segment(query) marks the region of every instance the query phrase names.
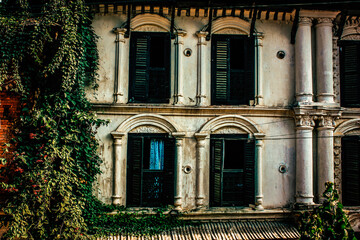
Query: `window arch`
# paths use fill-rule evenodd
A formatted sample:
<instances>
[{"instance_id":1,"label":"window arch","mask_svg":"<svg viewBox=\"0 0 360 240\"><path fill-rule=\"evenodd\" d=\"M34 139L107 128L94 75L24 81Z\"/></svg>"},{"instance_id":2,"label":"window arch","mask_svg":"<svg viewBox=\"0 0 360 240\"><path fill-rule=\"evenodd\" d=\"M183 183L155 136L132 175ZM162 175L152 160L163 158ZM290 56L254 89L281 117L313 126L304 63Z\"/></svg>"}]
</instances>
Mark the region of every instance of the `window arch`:
<instances>
[{"instance_id":1,"label":"window arch","mask_svg":"<svg viewBox=\"0 0 360 240\"><path fill-rule=\"evenodd\" d=\"M334 146L335 178L335 182L340 191L343 203L346 206L360 206L360 119L352 119L342 123L336 128L334 132L335 142Z\"/></svg>"},{"instance_id":2,"label":"window arch","mask_svg":"<svg viewBox=\"0 0 360 240\"><path fill-rule=\"evenodd\" d=\"M140 114L135 116L130 117L120 124L116 131L111 132L114 139L115 156L114 171L114 187L113 204L133 206L154 206L158 203L161 204L174 204L174 192L182 189L174 189L174 182L178 181L174 176L175 164L181 164L182 158L181 149L174 143L180 141L179 137L183 136L178 127L166 118L156 114Z\"/></svg>"},{"instance_id":3,"label":"window arch","mask_svg":"<svg viewBox=\"0 0 360 240\"><path fill-rule=\"evenodd\" d=\"M262 154L262 138L265 136L252 121L241 116L235 115L225 115L213 119L204 124L196 135L198 142L198 182L197 205L201 207L204 203L204 196L210 196L209 202L210 206L247 206L255 203L259 210L263 209L262 204L262 177L261 170L262 166L261 162ZM201 179L205 162L209 162L209 180L205 180ZM209 194L204 192L203 182L210 182ZM255 171L257 173L255 179Z\"/></svg>"}]
</instances>

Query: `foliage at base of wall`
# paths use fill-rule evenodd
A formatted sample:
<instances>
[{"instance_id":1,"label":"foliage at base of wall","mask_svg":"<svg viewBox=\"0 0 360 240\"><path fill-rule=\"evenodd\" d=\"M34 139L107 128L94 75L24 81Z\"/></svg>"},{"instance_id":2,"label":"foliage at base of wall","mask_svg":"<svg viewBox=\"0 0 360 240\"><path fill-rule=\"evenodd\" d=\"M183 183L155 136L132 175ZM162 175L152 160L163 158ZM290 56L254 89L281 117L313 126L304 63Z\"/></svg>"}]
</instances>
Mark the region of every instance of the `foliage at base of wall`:
<instances>
[{"instance_id":1,"label":"foliage at base of wall","mask_svg":"<svg viewBox=\"0 0 360 240\"><path fill-rule=\"evenodd\" d=\"M302 213L298 220L299 224L299 228L301 235L301 240L316 240L327 239L332 240L347 239L352 240L356 239L354 235L354 232L351 227L347 216L343 209L342 205L339 201L339 195L332 182L325 183L326 189L323 195L325 199L322 205L312 211L306 211Z\"/></svg>"},{"instance_id":2,"label":"foliage at base of wall","mask_svg":"<svg viewBox=\"0 0 360 240\"><path fill-rule=\"evenodd\" d=\"M95 236L127 235L149 236L163 232L186 224L195 224L188 221L181 220L179 217L179 213L168 208L163 208L153 209L150 214L148 211L130 211L122 207L118 207L106 205L99 205L99 215L93 217L94 224L90 232Z\"/></svg>"}]
</instances>

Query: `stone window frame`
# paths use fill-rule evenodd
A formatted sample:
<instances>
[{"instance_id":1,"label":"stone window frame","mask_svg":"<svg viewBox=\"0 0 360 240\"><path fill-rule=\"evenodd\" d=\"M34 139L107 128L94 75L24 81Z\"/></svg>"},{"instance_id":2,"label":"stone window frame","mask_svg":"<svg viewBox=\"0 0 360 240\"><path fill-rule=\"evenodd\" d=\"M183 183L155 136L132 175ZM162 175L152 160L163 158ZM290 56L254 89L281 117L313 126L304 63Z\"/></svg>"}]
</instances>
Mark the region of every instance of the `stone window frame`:
<instances>
[{"instance_id":1,"label":"stone window frame","mask_svg":"<svg viewBox=\"0 0 360 240\"><path fill-rule=\"evenodd\" d=\"M334 175L335 187L339 190L340 202L342 199L342 164L341 155L342 149L341 144L341 140L343 136L360 135L360 118L355 119L347 120L337 126L334 131Z\"/></svg>"},{"instance_id":2,"label":"stone window frame","mask_svg":"<svg viewBox=\"0 0 360 240\"><path fill-rule=\"evenodd\" d=\"M223 115L225 116L216 117L210 120L203 125L195 135L197 142L196 149L197 147L196 173L197 171L196 182L197 189L196 192L196 205L197 209L203 209L209 207L209 186L210 178L209 174L210 166L210 154L206 154L210 152L210 134L247 134L249 139L255 139L255 191L254 202L256 209L260 211L264 210L263 206L263 192L262 188L263 182L262 178L263 174L262 172L263 144L263 139L265 135L256 125L254 122L240 115Z\"/></svg>"},{"instance_id":3,"label":"stone window frame","mask_svg":"<svg viewBox=\"0 0 360 240\"><path fill-rule=\"evenodd\" d=\"M111 134L114 140L113 147L114 160L113 181L113 187L112 204L126 206L126 197L127 177L126 168L127 170L128 133L158 133L169 134L169 137L174 137L176 146L175 153L175 170L174 174L175 190L174 203L175 209L180 210L182 209L182 191L182 182L183 142L185 134L177 125L165 117L157 114L138 114L127 119L120 124L115 131L112 131Z\"/></svg>"},{"instance_id":4,"label":"stone window frame","mask_svg":"<svg viewBox=\"0 0 360 240\"><path fill-rule=\"evenodd\" d=\"M211 96L207 96L212 93L211 86L211 81L206 81L212 78L208 74L210 68L211 71L211 64L206 62L205 61L205 48L207 44L206 38L209 33L207 30L209 25L205 25L201 30L196 33L198 37L198 66L197 97L197 106L206 106L211 105ZM241 35L245 35L250 36L251 32L251 24L249 21L236 17L226 16L228 17L220 17L212 21L211 28L211 34ZM254 102L248 105L264 105L263 86L263 71L262 67L263 63L263 42L264 34L254 29L255 46L254 66L255 64L254 75L255 86L254 97ZM207 68L207 63L208 64L209 70Z\"/></svg>"},{"instance_id":5,"label":"stone window frame","mask_svg":"<svg viewBox=\"0 0 360 240\"><path fill-rule=\"evenodd\" d=\"M130 84L129 74L124 71L130 72L129 65L124 64L130 53L130 41L124 38L127 30L125 21L120 27L116 27L112 30L116 35L116 45L115 58L116 62L115 66L114 103L119 104L129 104L129 92ZM171 61L170 66L170 99L169 103L162 103L166 105L172 104L181 105L184 103L183 89L184 85L183 81L184 75L182 67L184 59L184 54L178 54L183 52L183 38L187 35L186 31L181 29L174 25L174 29L175 39L171 39L170 48L170 57ZM170 33L171 25L171 21L167 18L157 14L145 13L143 14L139 14L132 18L130 22L130 28L131 32L153 32L151 33L162 32L166 32ZM130 38L131 40L131 33L130 34Z\"/></svg>"}]
</instances>

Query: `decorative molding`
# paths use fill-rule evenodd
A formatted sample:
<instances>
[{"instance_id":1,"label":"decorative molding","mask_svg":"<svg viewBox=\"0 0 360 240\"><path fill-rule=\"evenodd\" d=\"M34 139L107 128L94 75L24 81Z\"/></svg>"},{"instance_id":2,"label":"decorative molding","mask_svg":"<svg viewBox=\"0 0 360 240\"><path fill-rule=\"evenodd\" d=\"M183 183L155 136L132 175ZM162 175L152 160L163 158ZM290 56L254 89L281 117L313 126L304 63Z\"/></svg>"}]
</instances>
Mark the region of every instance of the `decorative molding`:
<instances>
[{"instance_id":1,"label":"decorative molding","mask_svg":"<svg viewBox=\"0 0 360 240\"><path fill-rule=\"evenodd\" d=\"M320 27L326 25L331 26L333 25L332 21L333 23L333 18L330 18L326 17L324 18L318 18L316 19L316 23L315 27Z\"/></svg>"},{"instance_id":2,"label":"decorative molding","mask_svg":"<svg viewBox=\"0 0 360 240\"><path fill-rule=\"evenodd\" d=\"M338 126L335 128L334 133L337 134L347 135L351 131L360 129L360 119L358 118L359 119L354 119L346 121L342 123Z\"/></svg>"},{"instance_id":3,"label":"decorative molding","mask_svg":"<svg viewBox=\"0 0 360 240\"><path fill-rule=\"evenodd\" d=\"M330 128L334 128L335 126L335 120L339 117L327 116L321 116L317 119L319 119L319 126L321 127Z\"/></svg>"},{"instance_id":4,"label":"decorative molding","mask_svg":"<svg viewBox=\"0 0 360 240\"><path fill-rule=\"evenodd\" d=\"M227 28L219 30L215 33L218 34L228 34L232 35L236 34L243 35L248 35L248 33L244 31L238 30L240 29L232 28Z\"/></svg>"},{"instance_id":5,"label":"decorative molding","mask_svg":"<svg viewBox=\"0 0 360 240\"><path fill-rule=\"evenodd\" d=\"M310 25L311 27L313 20L313 18L309 17L300 17L299 19L299 23L297 24L302 25Z\"/></svg>"},{"instance_id":6,"label":"decorative molding","mask_svg":"<svg viewBox=\"0 0 360 240\"><path fill-rule=\"evenodd\" d=\"M339 54L338 39L337 37L333 37L333 89L334 87L333 91L335 96L334 99L335 102L338 103L340 102L340 63Z\"/></svg>"},{"instance_id":7,"label":"decorative molding","mask_svg":"<svg viewBox=\"0 0 360 240\"><path fill-rule=\"evenodd\" d=\"M260 133L260 131L257 127L255 123L252 122L248 119L244 117L236 115L225 115L223 116L217 117L212 119L206 123L200 128L199 133L216 133L218 130L223 129L232 129L236 128L240 131L249 134Z\"/></svg>"},{"instance_id":8,"label":"decorative molding","mask_svg":"<svg viewBox=\"0 0 360 240\"><path fill-rule=\"evenodd\" d=\"M344 28L342 33L341 40L360 40L360 26L358 21L347 21Z\"/></svg>"},{"instance_id":9,"label":"decorative molding","mask_svg":"<svg viewBox=\"0 0 360 240\"><path fill-rule=\"evenodd\" d=\"M214 34L234 34L249 35L251 26L250 22L244 20L237 17L220 17L213 21L211 27L211 33ZM202 28L201 32L205 32L208 27L208 25L206 25Z\"/></svg>"},{"instance_id":10,"label":"decorative molding","mask_svg":"<svg viewBox=\"0 0 360 240\"><path fill-rule=\"evenodd\" d=\"M163 129L153 126L140 126L138 127L133 129L128 132L135 133L166 133Z\"/></svg>"},{"instance_id":11,"label":"decorative molding","mask_svg":"<svg viewBox=\"0 0 360 240\"><path fill-rule=\"evenodd\" d=\"M215 131L211 133L222 134L248 134L247 132L242 129L234 127L226 127L222 128Z\"/></svg>"},{"instance_id":12,"label":"decorative molding","mask_svg":"<svg viewBox=\"0 0 360 240\"><path fill-rule=\"evenodd\" d=\"M154 114L140 114L129 118L122 122L116 130L116 132L125 133L127 133L133 130L136 131L142 130L147 131L167 132L170 133L174 132L178 132L179 128L173 123L172 123L166 118L160 115ZM140 128L141 126L142 127L144 126L147 128ZM138 128L140 129L136 130ZM154 130L157 129L159 130Z\"/></svg>"},{"instance_id":13,"label":"decorative molding","mask_svg":"<svg viewBox=\"0 0 360 240\"><path fill-rule=\"evenodd\" d=\"M130 25L132 31L139 31L160 32L170 32L171 22L168 18L163 17L156 14L151 14L148 13L144 14L140 14L131 19ZM176 25L174 29L177 29Z\"/></svg>"},{"instance_id":14,"label":"decorative molding","mask_svg":"<svg viewBox=\"0 0 360 240\"><path fill-rule=\"evenodd\" d=\"M316 116L306 115L300 115L296 116L296 126L299 127L309 127L311 128L315 126L315 121L313 121L317 118Z\"/></svg>"}]
</instances>

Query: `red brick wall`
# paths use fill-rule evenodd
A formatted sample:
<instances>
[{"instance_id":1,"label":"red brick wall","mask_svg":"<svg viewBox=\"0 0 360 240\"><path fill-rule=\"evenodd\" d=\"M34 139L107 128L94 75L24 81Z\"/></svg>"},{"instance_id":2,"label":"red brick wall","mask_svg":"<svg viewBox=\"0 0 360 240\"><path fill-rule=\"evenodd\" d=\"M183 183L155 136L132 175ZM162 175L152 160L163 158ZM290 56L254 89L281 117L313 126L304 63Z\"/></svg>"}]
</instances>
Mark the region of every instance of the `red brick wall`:
<instances>
[{"instance_id":1,"label":"red brick wall","mask_svg":"<svg viewBox=\"0 0 360 240\"><path fill-rule=\"evenodd\" d=\"M19 96L14 93L10 92L0 92L0 148L2 149L4 143L7 143L11 139L10 132L11 127L14 122L14 121L19 115L21 108L20 110L20 105Z\"/></svg>"}]
</instances>

